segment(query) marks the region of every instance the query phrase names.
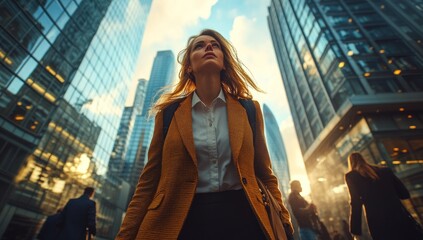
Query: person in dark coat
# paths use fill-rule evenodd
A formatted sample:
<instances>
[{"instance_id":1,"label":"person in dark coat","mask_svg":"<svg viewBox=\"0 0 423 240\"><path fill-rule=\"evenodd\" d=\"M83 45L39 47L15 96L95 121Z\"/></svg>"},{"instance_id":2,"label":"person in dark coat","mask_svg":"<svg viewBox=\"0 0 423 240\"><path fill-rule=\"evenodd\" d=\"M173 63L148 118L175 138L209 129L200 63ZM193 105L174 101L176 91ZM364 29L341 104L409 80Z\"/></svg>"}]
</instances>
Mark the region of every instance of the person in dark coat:
<instances>
[{"instance_id":1,"label":"person in dark coat","mask_svg":"<svg viewBox=\"0 0 423 240\"><path fill-rule=\"evenodd\" d=\"M63 209L58 209L56 213L56 214L47 217L37 237L40 240L53 240L57 239L59 234L59 230L60 230L58 226L60 219L60 214L62 210Z\"/></svg>"},{"instance_id":2,"label":"person in dark coat","mask_svg":"<svg viewBox=\"0 0 423 240\"><path fill-rule=\"evenodd\" d=\"M291 191L288 197L288 201L291 206L292 211L297 221L299 228L299 234L301 240L317 240L318 236L314 228L314 220L316 213L316 207L313 203L309 204L299 193L302 192L302 188L301 183L297 180L293 180L290 184Z\"/></svg>"},{"instance_id":3,"label":"person in dark coat","mask_svg":"<svg viewBox=\"0 0 423 240\"><path fill-rule=\"evenodd\" d=\"M422 240L423 236L417 231L415 223L401 203L401 199L406 199L410 198L410 194L403 184L388 167L380 167L367 163L360 153L352 153L349 157L349 172L344 176L349 190L351 203L350 220L350 231L357 240L362 233L361 226L362 206L364 203L368 226L373 240L397 240L401 239L414 240Z\"/></svg>"},{"instance_id":4,"label":"person in dark coat","mask_svg":"<svg viewBox=\"0 0 423 240\"><path fill-rule=\"evenodd\" d=\"M74 199L69 200L63 210L61 214L61 225L60 238L58 239L65 240L83 240L87 239L87 233L88 235L88 239L90 239L92 235L96 235L96 202L90 199L94 194L94 188L88 187L84 189L84 193L81 197Z\"/></svg>"}]
</instances>

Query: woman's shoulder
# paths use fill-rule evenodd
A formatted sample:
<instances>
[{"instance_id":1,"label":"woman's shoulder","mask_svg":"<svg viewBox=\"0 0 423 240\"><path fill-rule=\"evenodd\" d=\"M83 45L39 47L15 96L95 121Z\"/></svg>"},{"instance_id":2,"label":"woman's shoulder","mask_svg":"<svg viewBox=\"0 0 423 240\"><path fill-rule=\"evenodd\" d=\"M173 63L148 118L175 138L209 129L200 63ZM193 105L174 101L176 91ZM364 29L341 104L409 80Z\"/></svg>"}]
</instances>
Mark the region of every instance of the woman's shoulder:
<instances>
[{"instance_id":1,"label":"woman's shoulder","mask_svg":"<svg viewBox=\"0 0 423 240\"><path fill-rule=\"evenodd\" d=\"M374 168L378 175L388 175L393 174L393 172L389 167L379 166L381 167L377 166L379 167L374 167Z\"/></svg>"},{"instance_id":2,"label":"woman's shoulder","mask_svg":"<svg viewBox=\"0 0 423 240\"><path fill-rule=\"evenodd\" d=\"M351 170L346 173L345 174L346 178L348 176L360 175L359 174L358 172L354 170Z\"/></svg>"}]
</instances>

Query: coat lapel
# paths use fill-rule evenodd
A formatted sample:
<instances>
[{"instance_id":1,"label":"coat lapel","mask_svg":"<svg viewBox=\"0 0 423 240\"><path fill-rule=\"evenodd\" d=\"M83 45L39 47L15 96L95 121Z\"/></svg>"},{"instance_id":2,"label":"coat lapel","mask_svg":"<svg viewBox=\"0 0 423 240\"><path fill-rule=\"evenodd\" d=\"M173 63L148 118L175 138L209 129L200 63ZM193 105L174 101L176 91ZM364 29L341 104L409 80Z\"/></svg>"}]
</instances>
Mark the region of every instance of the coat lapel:
<instances>
[{"instance_id":1,"label":"coat lapel","mask_svg":"<svg viewBox=\"0 0 423 240\"><path fill-rule=\"evenodd\" d=\"M238 155L239 155L243 140L244 132L244 127L246 116L245 110L239 102L228 94L225 93L226 100L227 104L227 108L229 137L232 155L236 165L237 163Z\"/></svg>"},{"instance_id":2,"label":"coat lapel","mask_svg":"<svg viewBox=\"0 0 423 240\"><path fill-rule=\"evenodd\" d=\"M192 106L192 98L193 94L190 94L186 99L181 102L179 107L178 108L175 112L174 116L176 121L177 127L179 131L184 144L190 156L193 160L195 165L197 166L197 161L194 142L192 124L192 116L191 112Z\"/></svg>"}]
</instances>

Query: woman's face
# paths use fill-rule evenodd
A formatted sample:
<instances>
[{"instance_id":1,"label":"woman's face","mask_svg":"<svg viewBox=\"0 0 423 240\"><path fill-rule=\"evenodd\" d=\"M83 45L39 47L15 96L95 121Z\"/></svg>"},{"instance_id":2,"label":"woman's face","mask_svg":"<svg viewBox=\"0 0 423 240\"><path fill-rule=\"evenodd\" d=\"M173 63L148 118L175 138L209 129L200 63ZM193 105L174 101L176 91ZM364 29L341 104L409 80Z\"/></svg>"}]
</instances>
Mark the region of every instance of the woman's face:
<instances>
[{"instance_id":1,"label":"woman's face","mask_svg":"<svg viewBox=\"0 0 423 240\"><path fill-rule=\"evenodd\" d=\"M203 35L195 38L191 47L191 53L189 57L191 63L190 67L194 75L202 74L215 73L220 73L221 70L224 69L224 58L220 43L218 43L216 39L207 35Z\"/></svg>"}]
</instances>

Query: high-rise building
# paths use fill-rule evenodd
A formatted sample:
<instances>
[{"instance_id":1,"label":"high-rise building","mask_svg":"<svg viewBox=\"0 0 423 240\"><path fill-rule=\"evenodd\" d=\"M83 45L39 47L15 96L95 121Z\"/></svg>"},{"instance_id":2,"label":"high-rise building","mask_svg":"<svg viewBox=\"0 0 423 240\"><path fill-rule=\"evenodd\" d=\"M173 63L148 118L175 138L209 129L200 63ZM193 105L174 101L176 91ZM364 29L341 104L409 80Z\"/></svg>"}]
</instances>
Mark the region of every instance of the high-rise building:
<instances>
[{"instance_id":1,"label":"high-rise building","mask_svg":"<svg viewBox=\"0 0 423 240\"><path fill-rule=\"evenodd\" d=\"M117 130L138 55L147 17L151 6L151 0L106 0L102 1L80 0L43 0L39 1L1 0L0 6L0 239L29 239L34 237L46 215L54 214L58 208L62 208L70 198L79 197L87 186L96 188L95 199L97 203L97 234L99 238L112 239L117 231L125 208L125 199L121 199L121 191L128 191L127 184L109 181L106 176L107 168Z\"/></svg>"},{"instance_id":2,"label":"high-rise building","mask_svg":"<svg viewBox=\"0 0 423 240\"><path fill-rule=\"evenodd\" d=\"M169 50L164 51L159 51L155 57L146 90L144 103L141 114L136 116L134 126L130 140L125 160L124 169L125 178L130 184L133 190L137 183L141 172L144 166L147 155L148 148L152 137L154 126L154 118L149 115L149 111L160 95L158 94L163 87L170 84L173 81L175 73L175 59L174 54Z\"/></svg>"},{"instance_id":3,"label":"high-rise building","mask_svg":"<svg viewBox=\"0 0 423 240\"><path fill-rule=\"evenodd\" d=\"M390 167L405 184L411 194L412 200L421 217L423 216L423 125L423 13L423 3L419 0L400 1L388 0L272 0L269 9L268 22L278 62L311 186L313 202L318 206L320 215L330 229L340 230L342 220L347 220L349 216L349 196L344 180L344 175L347 171L347 156L354 151L361 152L370 162Z\"/></svg>"},{"instance_id":4,"label":"high-rise building","mask_svg":"<svg viewBox=\"0 0 423 240\"><path fill-rule=\"evenodd\" d=\"M126 175L124 169L124 164L126 153L133 128L135 120L135 117L141 113L145 97L146 90L147 80L143 79L139 79L136 89L134 100L132 106L125 107L121 119L120 124L117 135L115 141L112 153L110 157L109 164L108 175L113 178L117 177L119 179L126 179Z\"/></svg>"},{"instance_id":5,"label":"high-rise building","mask_svg":"<svg viewBox=\"0 0 423 240\"><path fill-rule=\"evenodd\" d=\"M283 192L284 200L286 200L289 193L290 185L289 187L290 177L288 160L282 136L277 121L269 107L265 103L263 106L263 113L265 124L266 140L271 161L273 170L278 178L281 192Z\"/></svg>"}]
</instances>

